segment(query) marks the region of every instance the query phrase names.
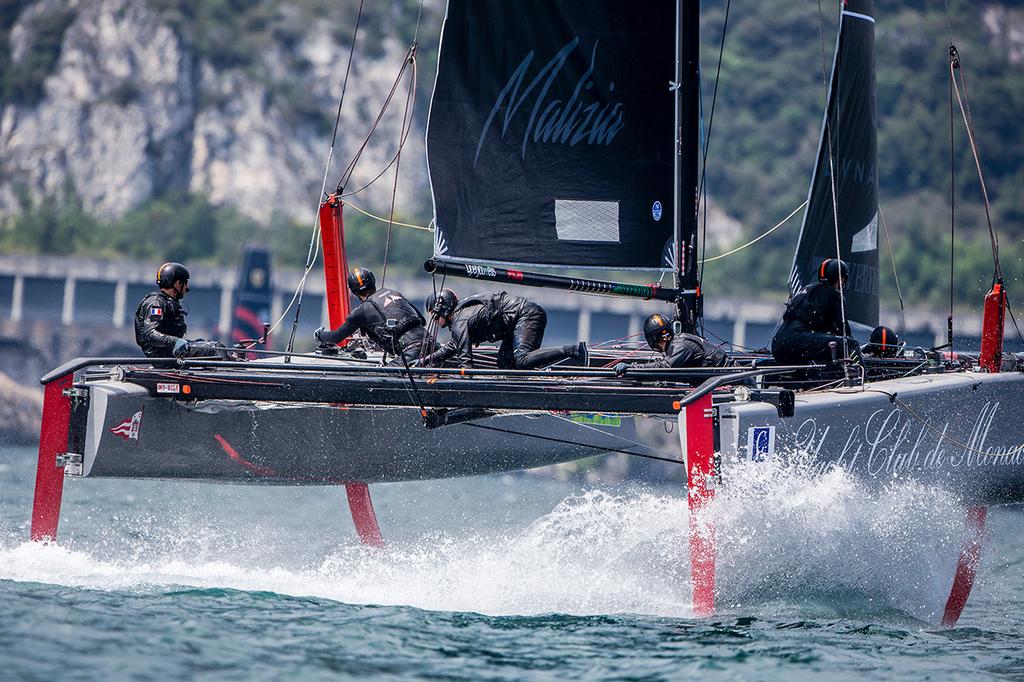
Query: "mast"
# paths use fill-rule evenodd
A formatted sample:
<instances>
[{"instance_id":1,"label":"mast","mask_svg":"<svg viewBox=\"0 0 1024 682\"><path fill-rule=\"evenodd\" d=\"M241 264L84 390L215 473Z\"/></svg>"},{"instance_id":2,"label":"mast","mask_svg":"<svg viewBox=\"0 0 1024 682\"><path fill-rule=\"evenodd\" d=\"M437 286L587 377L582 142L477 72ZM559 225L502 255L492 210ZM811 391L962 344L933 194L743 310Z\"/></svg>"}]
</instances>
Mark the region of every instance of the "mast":
<instances>
[{"instance_id":1,"label":"mast","mask_svg":"<svg viewBox=\"0 0 1024 682\"><path fill-rule=\"evenodd\" d=\"M676 149L674 156L674 198L675 288L681 292L677 301L677 318L686 332L695 332L701 312L697 262L698 217L697 204L697 190L699 166L699 20L700 0L677 0L676 9L675 137Z\"/></svg>"}]
</instances>

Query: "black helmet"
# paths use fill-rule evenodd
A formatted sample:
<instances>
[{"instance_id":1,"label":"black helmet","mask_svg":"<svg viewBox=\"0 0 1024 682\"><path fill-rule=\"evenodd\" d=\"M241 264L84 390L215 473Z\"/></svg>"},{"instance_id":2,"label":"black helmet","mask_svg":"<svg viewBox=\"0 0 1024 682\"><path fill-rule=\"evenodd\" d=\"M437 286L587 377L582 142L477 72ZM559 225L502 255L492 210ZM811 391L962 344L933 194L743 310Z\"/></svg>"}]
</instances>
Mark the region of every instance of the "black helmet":
<instances>
[{"instance_id":1,"label":"black helmet","mask_svg":"<svg viewBox=\"0 0 1024 682\"><path fill-rule=\"evenodd\" d=\"M823 260L818 270L818 277L819 281L834 284L838 282L840 277L845 281L849 279L849 266L844 262L838 259L827 258Z\"/></svg>"},{"instance_id":2,"label":"black helmet","mask_svg":"<svg viewBox=\"0 0 1024 682\"><path fill-rule=\"evenodd\" d=\"M162 289L168 288L172 288L176 282L183 281L187 283L190 278L189 272L182 264L175 262L166 262L159 267L156 280L158 287Z\"/></svg>"},{"instance_id":3,"label":"black helmet","mask_svg":"<svg viewBox=\"0 0 1024 682\"><path fill-rule=\"evenodd\" d=\"M370 294L376 292L375 276L370 270L362 267L356 267L348 274L348 286L351 292L357 295Z\"/></svg>"},{"instance_id":4,"label":"black helmet","mask_svg":"<svg viewBox=\"0 0 1024 682\"><path fill-rule=\"evenodd\" d=\"M439 317L448 318L452 315L459 302L458 298L454 291L447 289L442 289L435 295L427 297L426 307L429 314Z\"/></svg>"},{"instance_id":5,"label":"black helmet","mask_svg":"<svg viewBox=\"0 0 1024 682\"><path fill-rule=\"evenodd\" d=\"M645 321L643 327L643 332L647 342L652 349L657 349L657 343L661 341L671 341L674 335L672 330L673 320L670 318L660 314L651 314Z\"/></svg>"},{"instance_id":6,"label":"black helmet","mask_svg":"<svg viewBox=\"0 0 1024 682\"><path fill-rule=\"evenodd\" d=\"M871 332L868 351L879 357L896 357L900 341L897 335L892 329L885 326L878 326Z\"/></svg>"}]
</instances>

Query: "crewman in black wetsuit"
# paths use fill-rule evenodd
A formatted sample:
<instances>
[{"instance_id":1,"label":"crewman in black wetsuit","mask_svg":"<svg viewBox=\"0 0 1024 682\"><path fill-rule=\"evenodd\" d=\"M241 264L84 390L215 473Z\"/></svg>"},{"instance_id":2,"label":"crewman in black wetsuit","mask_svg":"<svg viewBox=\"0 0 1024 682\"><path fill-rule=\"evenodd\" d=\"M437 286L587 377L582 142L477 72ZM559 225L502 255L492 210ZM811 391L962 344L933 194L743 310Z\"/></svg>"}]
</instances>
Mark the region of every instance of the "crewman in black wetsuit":
<instances>
[{"instance_id":1,"label":"crewman in black wetsuit","mask_svg":"<svg viewBox=\"0 0 1024 682\"><path fill-rule=\"evenodd\" d=\"M830 363L833 359L833 351L829 344L835 342L835 357L841 359L847 356L855 357L859 355L859 344L851 337L849 324L843 320L841 288L846 285L849 275L848 265L837 259L824 259L818 271L818 281L807 286L789 300L782 324L772 341L772 352L776 361L783 364Z\"/></svg>"},{"instance_id":2,"label":"crewman in black wetsuit","mask_svg":"<svg viewBox=\"0 0 1024 682\"><path fill-rule=\"evenodd\" d=\"M704 367L722 367L731 365L728 354L699 336L686 333L675 334L673 330L673 319L660 314L652 314L644 322L643 329L646 340L650 347L665 356L649 362L630 365L635 368L681 368ZM624 363L618 363L614 368L617 374L623 374L629 366Z\"/></svg>"},{"instance_id":3,"label":"crewman in black wetsuit","mask_svg":"<svg viewBox=\"0 0 1024 682\"><path fill-rule=\"evenodd\" d=\"M425 321L421 313L399 292L385 288L377 291L374 273L365 268L357 267L348 274L349 290L360 299L361 304L354 309L338 329L328 332L322 327L314 331L314 339L319 345L339 344L359 329L387 354L394 358L392 364L402 364L400 354L410 364L419 358L423 341Z\"/></svg>"},{"instance_id":4,"label":"crewman in black wetsuit","mask_svg":"<svg viewBox=\"0 0 1024 682\"><path fill-rule=\"evenodd\" d=\"M227 360L227 352L222 345L216 342L202 340L190 341L184 338L188 328L185 319L187 312L180 303L189 289L189 272L181 263L166 262L158 270L156 282L159 290L148 293L140 302L135 315L135 340L146 356L158 358L211 357L216 356Z\"/></svg>"},{"instance_id":5,"label":"crewman in black wetsuit","mask_svg":"<svg viewBox=\"0 0 1024 682\"><path fill-rule=\"evenodd\" d=\"M445 288L431 300L429 312L441 327L448 327L451 333L450 341L422 361L424 366L437 366L453 358L459 367L473 368L473 347L483 342L500 341L498 356L498 367L504 369L533 369L571 358L586 367L590 358L585 341L556 348L540 348L547 322L546 313L541 306L522 297L511 296L504 292L473 295L460 302L455 293Z\"/></svg>"},{"instance_id":6,"label":"crewman in black wetsuit","mask_svg":"<svg viewBox=\"0 0 1024 682\"><path fill-rule=\"evenodd\" d=\"M885 326L881 325L873 330L869 339L869 343L864 345L860 350L864 355L868 355L880 358L896 358L900 349L900 341L895 331Z\"/></svg>"}]
</instances>

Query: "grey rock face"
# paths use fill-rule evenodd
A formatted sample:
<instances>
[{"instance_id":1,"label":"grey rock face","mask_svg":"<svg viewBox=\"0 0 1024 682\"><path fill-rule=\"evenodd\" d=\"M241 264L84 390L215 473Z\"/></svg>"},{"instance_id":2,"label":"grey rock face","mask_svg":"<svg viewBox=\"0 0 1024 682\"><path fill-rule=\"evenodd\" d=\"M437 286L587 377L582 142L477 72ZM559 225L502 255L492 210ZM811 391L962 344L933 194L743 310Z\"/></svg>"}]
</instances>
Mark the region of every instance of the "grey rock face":
<instances>
[{"instance_id":1,"label":"grey rock face","mask_svg":"<svg viewBox=\"0 0 1024 682\"><path fill-rule=\"evenodd\" d=\"M33 17L52 11L73 11L73 18L65 30L54 70L44 81L42 101L32 104L9 103L0 110L0 217L20 212L17 189L24 188L36 203L74 187L86 210L102 218L115 218L145 201L172 189L205 194L215 203L231 203L253 218L266 221L274 211L301 220L312 219L322 184L333 119L348 49L338 44L325 27L311 26L307 37L293 46L273 45L255 57L255 64L219 70L198 57L189 37L180 33L140 0L41 0L24 11L10 33L12 62L26 58L33 41ZM405 46L388 42L379 61L358 62L351 77L334 164L328 175L329 190L364 137L369 113L376 114L402 62ZM357 188L377 175L394 156L399 136L404 95L398 99L362 158L351 184ZM426 174L421 131L413 131L403 155L399 208L424 191ZM390 175L356 202L385 211L390 199ZM302 111L320 111L319 120L296 120L297 103ZM302 102L290 101L280 93L293 92Z\"/></svg>"}]
</instances>

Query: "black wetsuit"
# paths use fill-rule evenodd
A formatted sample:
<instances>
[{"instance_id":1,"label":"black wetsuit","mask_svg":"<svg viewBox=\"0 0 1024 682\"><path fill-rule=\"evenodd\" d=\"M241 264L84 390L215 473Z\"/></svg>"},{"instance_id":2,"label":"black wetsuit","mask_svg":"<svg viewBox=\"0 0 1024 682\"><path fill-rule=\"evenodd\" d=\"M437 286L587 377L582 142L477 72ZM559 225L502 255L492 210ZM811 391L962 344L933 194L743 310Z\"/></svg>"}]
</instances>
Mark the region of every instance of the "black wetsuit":
<instances>
[{"instance_id":1,"label":"black wetsuit","mask_svg":"<svg viewBox=\"0 0 1024 682\"><path fill-rule=\"evenodd\" d=\"M841 293L827 282L817 282L806 287L791 299L784 314L782 325L772 340L772 352L777 362L785 364L800 364L813 362L828 363L832 361L831 342L836 342L836 357L844 358L843 340L845 336L847 343L846 354L857 353L859 345L850 335L849 325L843 321Z\"/></svg>"},{"instance_id":2,"label":"black wetsuit","mask_svg":"<svg viewBox=\"0 0 1024 682\"><path fill-rule=\"evenodd\" d=\"M341 326L337 330L321 333L320 340L329 343L340 343L356 331L361 330L377 345L387 353L397 358L399 351L409 363L419 357L424 335L425 321L420 312L399 292L388 289L381 289L370 296L352 311Z\"/></svg>"},{"instance_id":3,"label":"black wetsuit","mask_svg":"<svg viewBox=\"0 0 1024 682\"><path fill-rule=\"evenodd\" d=\"M135 316L135 337L137 343L147 357L173 357L173 347L177 341L185 336L187 329L185 318L186 314L178 300L160 290L148 293L138 305Z\"/></svg>"},{"instance_id":4,"label":"black wetsuit","mask_svg":"<svg viewBox=\"0 0 1024 682\"><path fill-rule=\"evenodd\" d=\"M679 368L702 367L723 367L730 364L728 356L724 351L698 336L686 333L674 334L663 357L647 363L633 365L634 367L649 368Z\"/></svg>"},{"instance_id":5,"label":"black wetsuit","mask_svg":"<svg viewBox=\"0 0 1024 682\"><path fill-rule=\"evenodd\" d=\"M459 367L473 367L472 347L481 343L499 341L498 368L530 369L550 364L571 357L565 348L540 348L547 322L546 313L542 307L521 297L510 296L503 292L495 294L479 294L463 300L455 309L450 324L451 340L427 358L423 364L433 366L454 358Z\"/></svg>"}]
</instances>

